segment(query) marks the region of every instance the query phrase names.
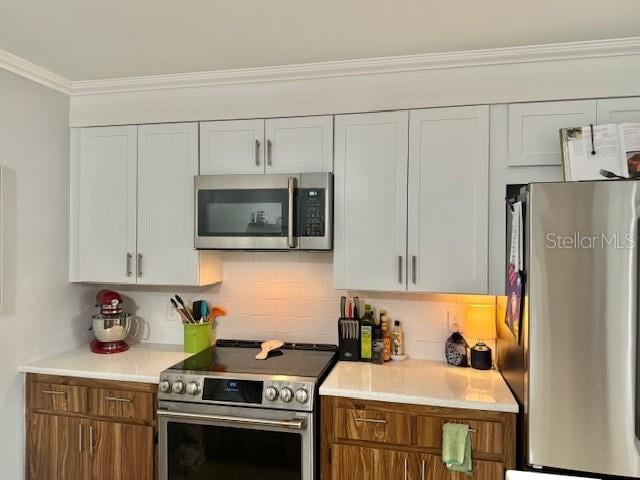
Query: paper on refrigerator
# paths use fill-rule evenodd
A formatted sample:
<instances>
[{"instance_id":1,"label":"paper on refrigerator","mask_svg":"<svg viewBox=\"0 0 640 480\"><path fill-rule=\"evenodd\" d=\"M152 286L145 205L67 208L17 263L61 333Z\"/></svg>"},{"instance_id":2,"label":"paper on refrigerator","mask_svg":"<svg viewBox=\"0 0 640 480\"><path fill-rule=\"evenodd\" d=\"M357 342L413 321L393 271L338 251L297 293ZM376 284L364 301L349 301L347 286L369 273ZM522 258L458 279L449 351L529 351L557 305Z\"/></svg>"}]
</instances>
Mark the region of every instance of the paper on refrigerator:
<instances>
[{"instance_id":1,"label":"paper on refrigerator","mask_svg":"<svg viewBox=\"0 0 640 480\"><path fill-rule=\"evenodd\" d=\"M516 202L512 204L511 217L511 234L509 260L509 263L513 265L516 272L524 270L523 255L523 225L522 202Z\"/></svg>"}]
</instances>

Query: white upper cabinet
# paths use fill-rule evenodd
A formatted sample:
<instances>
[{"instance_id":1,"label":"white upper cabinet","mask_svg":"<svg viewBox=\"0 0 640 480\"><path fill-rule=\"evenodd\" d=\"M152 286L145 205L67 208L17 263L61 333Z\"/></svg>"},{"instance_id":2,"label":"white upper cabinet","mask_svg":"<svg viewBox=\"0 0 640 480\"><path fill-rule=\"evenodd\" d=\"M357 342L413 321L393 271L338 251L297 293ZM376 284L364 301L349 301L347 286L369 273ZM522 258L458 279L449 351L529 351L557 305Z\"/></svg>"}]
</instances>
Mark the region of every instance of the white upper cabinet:
<instances>
[{"instance_id":1,"label":"white upper cabinet","mask_svg":"<svg viewBox=\"0 0 640 480\"><path fill-rule=\"evenodd\" d=\"M71 221L70 280L77 282L124 284L201 286L221 282L221 261L214 252L198 251L194 250L194 177L198 171L198 128L196 123L179 123L120 127L97 127L72 130L73 146L71 170Z\"/></svg>"},{"instance_id":2,"label":"white upper cabinet","mask_svg":"<svg viewBox=\"0 0 640 480\"><path fill-rule=\"evenodd\" d=\"M528 166L561 165L562 160L559 137L559 129L574 126L582 126L596 123L596 100L584 100L582 101L567 101L512 104L508 106L509 123L509 151L508 166Z\"/></svg>"},{"instance_id":3,"label":"white upper cabinet","mask_svg":"<svg viewBox=\"0 0 640 480\"><path fill-rule=\"evenodd\" d=\"M259 174L264 173L265 165L264 127L265 123L261 118L257 120L218 121L200 123L200 174L205 175L232 174Z\"/></svg>"},{"instance_id":4,"label":"white upper cabinet","mask_svg":"<svg viewBox=\"0 0 640 480\"><path fill-rule=\"evenodd\" d=\"M198 174L198 123L180 123L160 125L143 125L138 128L138 199L137 272L139 282L157 285L187 285L198 283L199 252L194 249L194 176Z\"/></svg>"},{"instance_id":5,"label":"white upper cabinet","mask_svg":"<svg viewBox=\"0 0 640 480\"><path fill-rule=\"evenodd\" d=\"M333 168L333 116L316 116L312 117L266 119L266 173L296 173L331 172Z\"/></svg>"},{"instance_id":6,"label":"white upper cabinet","mask_svg":"<svg viewBox=\"0 0 640 480\"><path fill-rule=\"evenodd\" d=\"M335 160L334 187L335 191L334 248L334 287L385 291L406 291L406 241L407 199L408 111L394 112L336 116Z\"/></svg>"},{"instance_id":7,"label":"white upper cabinet","mask_svg":"<svg viewBox=\"0 0 640 480\"><path fill-rule=\"evenodd\" d=\"M597 124L618 123L624 123L628 122L633 123L640 122L640 97L630 97L626 98L621 98L597 100Z\"/></svg>"},{"instance_id":8,"label":"white upper cabinet","mask_svg":"<svg viewBox=\"0 0 640 480\"><path fill-rule=\"evenodd\" d=\"M487 294L488 282L488 181L489 159L489 108L485 106L471 107L440 108L410 111L409 153L408 248L408 291L416 291Z\"/></svg>"},{"instance_id":9,"label":"white upper cabinet","mask_svg":"<svg viewBox=\"0 0 640 480\"><path fill-rule=\"evenodd\" d=\"M104 282L125 284L136 283L135 261L136 247L136 204L137 126L89 128L73 131L72 139L73 147L71 166L70 277L71 281Z\"/></svg>"},{"instance_id":10,"label":"white upper cabinet","mask_svg":"<svg viewBox=\"0 0 640 480\"><path fill-rule=\"evenodd\" d=\"M297 173L331 172L333 168L333 116L316 116L314 117L295 117L289 118L204 122L200 124L200 175L234 174Z\"/></svg>"}]
</instances>

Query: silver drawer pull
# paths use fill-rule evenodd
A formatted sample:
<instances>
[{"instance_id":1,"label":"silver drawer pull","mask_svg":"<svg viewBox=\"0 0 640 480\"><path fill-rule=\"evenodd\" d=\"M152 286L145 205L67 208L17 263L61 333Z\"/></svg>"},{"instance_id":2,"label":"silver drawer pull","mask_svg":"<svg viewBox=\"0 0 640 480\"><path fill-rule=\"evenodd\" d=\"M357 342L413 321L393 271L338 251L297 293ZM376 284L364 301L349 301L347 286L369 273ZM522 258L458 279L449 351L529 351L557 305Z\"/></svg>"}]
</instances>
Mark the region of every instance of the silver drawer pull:
<instances>
[{"instance_id":1,"label":"silver drawer pull","mask_svg":"<svg viewBox=\"0 0 640 480\"><path fill-rule=\"evenodd\" d=\"M469 428L468 431L472 433L477 433L477 430Z\"/></svg>"},{"instance_id":2,"label":"silver drawer pull","mask_svg":"<svg viewBox=\"0 0 640 480\"><path fill-rule=\"evenodd\" d=\"M52 395L65 396L66 394L67 393L63 391L45 390L41 390L42 395L43 394Z\"/></svg>"},{"instance_id":3,"label":"silver drawer pull","mask_svg":"<svg viewBox=\"0 0 640 480\"><path fill-rule=\"evenodd\" d=\"M388 422L385 420L379 419L359 418L355 418L355 421L358 422L370 423L381 424L385 424Z\"/></svg>"},{"instance_id":4,"label":"silver drawer pull","mask_svg":"<svg viewBox=\"0 0 640 480\"><path fill-rule=\"evenodd\" d=\"M106 396L103 398L107 401L117 402L126 403L131 403L132 401L131 399L123 398L112 396Z\"/></svg>"}]
</instances>

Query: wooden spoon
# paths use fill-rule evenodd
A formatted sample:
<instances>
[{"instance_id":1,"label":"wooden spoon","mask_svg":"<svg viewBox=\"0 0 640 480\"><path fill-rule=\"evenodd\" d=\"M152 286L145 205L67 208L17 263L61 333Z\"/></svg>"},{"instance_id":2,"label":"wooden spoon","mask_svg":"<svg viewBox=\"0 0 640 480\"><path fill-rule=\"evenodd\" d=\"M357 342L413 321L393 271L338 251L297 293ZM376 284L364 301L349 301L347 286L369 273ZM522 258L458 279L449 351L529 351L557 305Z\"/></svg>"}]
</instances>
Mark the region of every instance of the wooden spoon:
<instances>
[{"instance_id":1,"label":"wooden spoon","mask_svg":"<svg viewBox=\"0 0 640 480\"><path fill-rule=\"evenodd\" d=\"M262 349L260 353L257 354L255 358L258 360L263 360L267 359L268 355L272 350L276 350L282 347L285 344L279 340L269 340L262 343L261 346Z\"/></svg>"}]
</instances>

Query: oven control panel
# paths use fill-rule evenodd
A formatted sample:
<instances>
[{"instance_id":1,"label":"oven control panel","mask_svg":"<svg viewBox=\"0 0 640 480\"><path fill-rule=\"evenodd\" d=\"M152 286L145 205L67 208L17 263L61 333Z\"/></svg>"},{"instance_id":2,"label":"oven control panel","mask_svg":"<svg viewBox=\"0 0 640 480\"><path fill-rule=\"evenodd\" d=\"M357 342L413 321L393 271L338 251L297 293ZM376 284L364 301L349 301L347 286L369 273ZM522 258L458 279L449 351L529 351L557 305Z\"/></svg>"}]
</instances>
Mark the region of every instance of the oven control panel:
<instances>
[{"instance_id":1,"label":"oven control panel","mask_svg":"<svg viewBox=\"0 0 640 480\"><path fill-rule=\"evenodd\" d=\"M288 381L284 377L274 380L267 377L266 379L215 377L192 375L184 375L177 372L165 372L161 376L158 386L158 400L179 401L198 403L247 406L302 411L312 411L313 407L315 387L315 381L299 381L295 379Z\"/></svg>"}]
</instances>

